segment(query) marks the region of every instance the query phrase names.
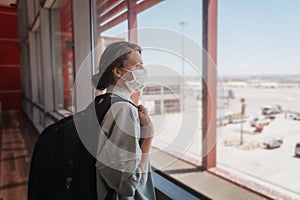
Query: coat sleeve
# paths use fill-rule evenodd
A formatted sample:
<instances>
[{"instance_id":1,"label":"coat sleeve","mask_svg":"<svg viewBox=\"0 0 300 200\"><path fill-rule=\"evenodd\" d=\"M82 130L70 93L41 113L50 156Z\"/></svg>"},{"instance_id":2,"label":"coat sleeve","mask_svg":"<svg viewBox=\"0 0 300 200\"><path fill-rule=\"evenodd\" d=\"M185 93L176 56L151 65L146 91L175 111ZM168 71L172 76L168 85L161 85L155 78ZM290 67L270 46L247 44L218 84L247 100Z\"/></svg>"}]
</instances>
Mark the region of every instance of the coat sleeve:
<instances>
[{"instance_id":1,"label":"coat sleeve","mask_svg":"<svg viewBox=\"0 0 300 200\"><path fill-rule=\"evenodd\" d=\"M140 125L138 115L136 108L129 104L124 102L114 103L103 120L101 136L105 133L109 138L103 143L103 146L98 148L96 166L98 175L105 181L108 186L120 194L126 196L134 196L137 186L145 184L146 180L146 173L143 173L139 165L142 153L139 143L140 133ZM102 140L103 140L103 137L98 137ZM102 144L100 140L98 144Z\"/></svg>"}]
</instances>

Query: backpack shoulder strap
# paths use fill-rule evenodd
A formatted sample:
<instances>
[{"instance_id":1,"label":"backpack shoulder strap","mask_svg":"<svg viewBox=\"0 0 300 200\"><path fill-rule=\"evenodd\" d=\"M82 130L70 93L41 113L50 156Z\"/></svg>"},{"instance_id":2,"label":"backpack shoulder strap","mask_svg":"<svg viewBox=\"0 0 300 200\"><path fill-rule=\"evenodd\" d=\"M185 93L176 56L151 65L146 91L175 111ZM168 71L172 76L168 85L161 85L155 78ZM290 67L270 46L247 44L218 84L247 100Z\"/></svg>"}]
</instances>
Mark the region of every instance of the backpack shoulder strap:
<instances>
[{"instance_id":1,"label":"backpack shoulder strap","mask_svg":"<svg viewBox=\"0 0 300 200\"><path fill-rule=\"evenodd\" d=\"M105 115L111 106L112 105L115 103L120 102L122 101L127 102L134 106L136 109L137 107L132 102L123 98L119 96L116 96L112 97L110 93L105 93L107 94L100 95L96 97L94 103L95 101L95 107L97 118L100 125Z\"/></svg>"},{"instance_id":2,"label":"backpack shoulder strap","mask_svg":"<svg viewBox=\"0 0 300 200\"><path fill-rule=\"evenodd\" d=\"M116 95L117 96L112 97L110 93L105 93L107 94L97 96L95 99L95 104L96 112L99 124L101 124L102 121L105 115L111 106L112 105L115 103L123 101L129 103L135 107L136 109L137 107L132 102L121 97ZM108 193L106 197L105 196L105 200L113 199L113 198L116 193L116 191L110 187L108 185L105 180L101 177L102 180L106 188ZM108 138L111 136L107 136Z\"/></svg>"},{"instance_id":3,"label":"backpack shoulder strap","mask_svg":"<svg viewBox=\"0 0 300 200\"><path fill-rule=\"evenodd\" d=\"M111 97L112 104L118 102L123 101L128 103L132 105L137 108L137 106L132 102L117 95L113 96L115 97ZM111 93L107 93L107 95L111 96L112 94Z\"/></svg>"}]
</instances>

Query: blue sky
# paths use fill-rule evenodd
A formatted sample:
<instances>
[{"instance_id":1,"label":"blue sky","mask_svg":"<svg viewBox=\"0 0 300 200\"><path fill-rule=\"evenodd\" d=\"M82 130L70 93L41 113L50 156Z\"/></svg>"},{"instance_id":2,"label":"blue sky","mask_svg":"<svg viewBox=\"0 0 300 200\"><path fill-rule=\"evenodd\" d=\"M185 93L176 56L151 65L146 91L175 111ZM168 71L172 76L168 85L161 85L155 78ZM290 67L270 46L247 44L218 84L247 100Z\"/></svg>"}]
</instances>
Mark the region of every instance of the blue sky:
<instances>
[{"instance_id":1,"label":"blue sky","mask_svg":"<svg viewBox=\"0 0 300 200\"><path fill-rule=\"evenodd\" d=\"M218 56L219 66L223 73L230 74L296 74L300 75L300 1L296 0L289 0L285 1L279 0L244 0L240 1L236 0L219 0L218 35ZM243 69L243 73L238 69Z\"/></svg>"},{"instance_id":2,"label":"blue sky","mask_svg":"<svg viewBox=\"0 0 300 200\"><path fill-rule=\"evenodd\" d=\"M272 74L279 75L300 75L300 0L289 0L285 1L279 0L218 0L218 68L221 75L268 75ZM182 21L186 22L185 29L185 36L191 39L196 43L201 45L202 23L202 0L166 0L138 15L138 27L156 27L175 31L178 33L182 33L182 28L178 23ZM181 62L175 59L169 59L161 57L161 63L168 64L180 68ZM111 34L127 29L127 23L123 23L107 32ZM169 61L174 60L174 63Z\"/></svg>"}]
</instances>

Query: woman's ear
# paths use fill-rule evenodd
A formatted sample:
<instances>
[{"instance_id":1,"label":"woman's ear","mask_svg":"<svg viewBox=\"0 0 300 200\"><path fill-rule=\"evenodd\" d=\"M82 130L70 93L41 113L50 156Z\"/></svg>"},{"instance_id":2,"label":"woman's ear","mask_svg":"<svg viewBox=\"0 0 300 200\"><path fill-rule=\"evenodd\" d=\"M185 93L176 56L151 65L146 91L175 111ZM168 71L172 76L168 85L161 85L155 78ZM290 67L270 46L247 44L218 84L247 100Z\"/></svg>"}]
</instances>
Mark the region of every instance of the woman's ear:
<instances>
[{"instance_id":1,"label":"woman's ear","mask_svg":"<svg viewBox=\"0 0 300 200\"><path fill-rule=\"evenodd\" d=\"M112 70L113 75L118 78L121 78L122 75L121 70L119 67L114 67Z\"/></svg>"}]
</instances>

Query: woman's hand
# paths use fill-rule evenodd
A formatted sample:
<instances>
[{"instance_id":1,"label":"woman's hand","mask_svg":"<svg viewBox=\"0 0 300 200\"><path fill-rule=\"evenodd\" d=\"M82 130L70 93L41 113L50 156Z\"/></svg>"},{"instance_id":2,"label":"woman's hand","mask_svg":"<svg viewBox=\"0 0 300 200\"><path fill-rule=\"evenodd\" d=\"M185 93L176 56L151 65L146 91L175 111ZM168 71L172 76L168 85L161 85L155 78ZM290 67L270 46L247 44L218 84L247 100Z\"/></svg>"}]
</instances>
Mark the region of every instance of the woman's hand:
<instances>
[{"instance_id":1,"label":"woman's hand","mask_svg":"<svg viewBox=\"0 0 300 200\"><path fill-rule=\"evenodd\" d=\"M148 126L152 123L150 117L149 117L147 109L142 105L138 105L137 107L138 109L138 113L140 121L140 124L143 128L144 126Z\"/></svg>"},{"instance_id":2,"label":"woman's hand","mask_svg":"<svg viewBox=\"0 0 300 200\"><path fill-rule=\"evenodd\" d=\"M142 138L152 138L154 133L154 130L153 125L146 108L142 105L138 105L140 106L137 106L139 110L138 113L140 121L141 128L142 134Z\"/></svg>"},{"instance_id":3,"label":"woman's hand","mask_svg":"<svg viewBox=\"0 0 300 200\"><path fill-rule=\"evenodd\" d=\"M139 105L138 108L138 113L140 121L141 129L142 133L141 144L142 155L141 160L139 165L142 170L143 172L147 164L152 141L153 140L154 130L153 125L150 118L146 108L142 105Z\"/></svg>"}]
</instances>

